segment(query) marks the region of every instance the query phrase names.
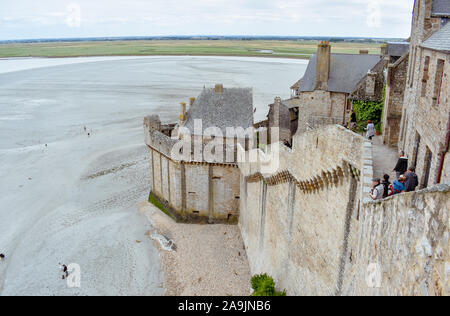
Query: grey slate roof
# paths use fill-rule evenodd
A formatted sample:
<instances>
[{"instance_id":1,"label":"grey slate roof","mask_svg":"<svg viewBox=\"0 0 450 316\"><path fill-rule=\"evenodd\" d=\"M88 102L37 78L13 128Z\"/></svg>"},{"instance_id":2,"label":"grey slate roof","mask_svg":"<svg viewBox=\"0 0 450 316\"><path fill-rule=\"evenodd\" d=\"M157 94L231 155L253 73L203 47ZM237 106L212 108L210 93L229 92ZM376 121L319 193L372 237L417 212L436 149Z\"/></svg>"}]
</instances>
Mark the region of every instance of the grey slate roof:
<instances>
[{"instance_id":1,"label":"grey slate roof","mask_svg":"<svg viewBox=\"0 0 450 316\"><path fill-rule=\"evenodd\" d=\"M354 92L358 84L367 74L374 67L380 62L382 56L376 55L352 54L331 54L330 78L328 84L328 91L333 92L350 93ZM302 92L309 92L314 91L316 76L316 71L317 55L313 55L310 60L308 67L302 81L299 91Z\"/></svg>"},{"instance_id":2,"label":"grey slate roof","mask_svg":"<svg viewBox=\"0 0 450 316\"><path fill-rule=\"evenodd\" d=\"M241 127L245 129L253 126L253 96L252 89L248 88L224 88L223 93L217 94L214 88L210 89L204 89L189 110L187 114L187 118L184 127L188 128L194 134L194 120L198 119L202 119L202 124L203 130L210 127L216 127L220 128L225 137L226 127Z\"/></svg>"},{"instance_id":3,"label":"grey slate roof","mask_svg":"<svg viewBox=\"0 0 450 316\"><path fill-rule=\"evenodd\" d=\"M439 51L450 52L450 22L443 27L422 44L422 48L423 47Z\"/></svg>"},{"instance_id":4,"label":"grey slate roof","mask_svg":"<svg viewBox=\"0 0 450 316\"><path fill-rule=\"evenodd\" d=\"M400 57L402 56L409 51L410 43L406 42L389 42L387 45L387 54L390 56L396 57Z\"/></svg>"},{"instance_id":5,"label":"grey slate roof","mask_svg":"<svg viewBox=\"0 0 450 316\"><path fill-rule=\"evenodd\" d=\"M450 17L450 0L434 0L433 3L432 12L432 16L437 17Z\"/></svg>"}]
</instances>

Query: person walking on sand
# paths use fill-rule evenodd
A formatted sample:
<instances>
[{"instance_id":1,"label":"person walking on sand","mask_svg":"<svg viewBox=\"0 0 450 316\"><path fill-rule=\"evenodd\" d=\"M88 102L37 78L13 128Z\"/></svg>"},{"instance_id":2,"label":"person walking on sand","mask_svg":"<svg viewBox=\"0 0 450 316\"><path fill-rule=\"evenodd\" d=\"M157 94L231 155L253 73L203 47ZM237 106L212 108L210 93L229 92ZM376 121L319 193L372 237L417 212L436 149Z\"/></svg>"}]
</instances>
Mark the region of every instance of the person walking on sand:
<instances>
[{"instance_id":1,"label":"person walking on sand","mask_svg":"<svg viewBox=\"0 0 450 316\"><path fill-rule=\"evenodd\" d=\"M67 265L63 264L60 263L59 266L60 264L60 268L63 273L64 273L62 277L63 280L69 276L68 268Z\"/></svg>"},{"instance_id":2,"label":"person walking on sand","mask_svg":"<svg viewBox=\"0 0 450 316\"><path fill-rule=\"evenodd\" d=\"M400 151L399 154L399 158L395 167L395 168L392 170L396 172L397 178L397 179L402 175L404 175L408 168L408 159L405 155L404 151Z\"/></svg>"},{"instance_id":3,"label":"person walking on sand","mask_svg":"<svg viewBox=\"0 0 450 316\"><path fill-rule=\"evenodd\" d=\"M366 134L367 139L372 140L376 133L375 126L371 120L369 120L368 123L367 127L365 128Z\"/></svg>"},{"instance_id":4,"label":"person walking on sand","mask_svg":"<svg viewBox=\"0 0 450 316\"><path fill-rule=\"evenodd\" d=\"M3 261L6 257L2 252L0 255L0 261Z\"/></svg>"}]
</instances>

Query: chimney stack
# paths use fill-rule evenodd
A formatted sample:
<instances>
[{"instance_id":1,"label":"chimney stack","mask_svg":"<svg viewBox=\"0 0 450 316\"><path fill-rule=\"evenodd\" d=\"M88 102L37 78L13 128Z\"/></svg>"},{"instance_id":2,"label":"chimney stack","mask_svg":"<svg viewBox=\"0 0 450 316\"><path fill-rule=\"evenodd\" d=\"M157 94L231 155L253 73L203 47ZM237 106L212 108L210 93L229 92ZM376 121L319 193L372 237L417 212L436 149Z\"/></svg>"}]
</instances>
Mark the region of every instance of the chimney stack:
<instances>
[{"instance_id":1,"label":"chimney stack","mask_svg":"<svg viewBox=\"0 0 450 316\"><path fill-rule=\"evenodd\" d=\"M189 103L190 107L192 107L196 99L197 98L191 97L190 100L190 105Z\"/></svg>"},{"instance_id":2,"label":"chimney stack","mask_svg":"<svg viewBox=\"0 0 450 316\"><path fill-rule=\"evenodd\" d=\"M181 107L180 108L181 112L180 110L180 126L183 125L183 124L186 120L186 103L182 102L180 104Z\"/></svg>"},{"instance_id":3,"label":"chimney stack","mask_svg":"<svg viewBox=\"0 0 450 316\"><path fill-rule=\"evenodd\" d=\"M386 57L388 54L388 46L387 44L383 44L381 47L381 55L382 57Z\"/></svg>"},{"instance_id":4,"label":"chimney stack","mask_svg":"<svg viewBox=\"0 0 450 316\"><path fill-rule=\"evenodd\" d=\"M318 46L317 60L316 71L316 75L315 90L321 90L328 91L328 83L330 75L331 55L331 46L329 42L322 41Z\"/></svg>"},{"instance_id":5,"label":"chimney stack","mask_svg":"<svg viewBox=\"0 0 450 316\"><path fill-rule=\"evenodd\" d=\"M274 122L273 126L276 127L280 127L280 110L282 102L282 100L280 97L276 97L274 101L274 109L273 107L274 113Z\"/></svg>"},{"instance_id":6,"label":"chimney stack","mask_svg":"<svg viewBox=\"0 0 450 316\"><path fill-rule=\"evenodd\" d=\"M223 84L216 84L215 87L215 93L218 94L222 94L224 90Z\"/></svg>"}]
</instances>

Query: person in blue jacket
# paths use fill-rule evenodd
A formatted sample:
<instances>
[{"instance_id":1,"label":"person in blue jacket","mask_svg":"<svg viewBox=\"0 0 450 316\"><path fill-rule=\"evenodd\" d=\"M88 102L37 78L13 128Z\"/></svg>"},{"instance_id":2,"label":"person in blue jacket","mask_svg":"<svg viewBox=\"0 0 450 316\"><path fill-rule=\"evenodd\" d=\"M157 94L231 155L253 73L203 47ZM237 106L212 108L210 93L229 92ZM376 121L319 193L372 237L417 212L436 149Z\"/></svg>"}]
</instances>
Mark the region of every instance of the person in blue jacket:
<instances>
[{"instance_id":1,"label":"person in blue jacket","mask_svg":"<svg viewBox=\"0 0 450 316\"><path fill-rule=\"evenodd\" d=\"M398 180L395 180L393 184L391 186L390 195L396 195L402 193L406 191L406 187L405 182L406 182L406 178L403 174L402 176L400 176Z\"/></svg>"}]
</instances>

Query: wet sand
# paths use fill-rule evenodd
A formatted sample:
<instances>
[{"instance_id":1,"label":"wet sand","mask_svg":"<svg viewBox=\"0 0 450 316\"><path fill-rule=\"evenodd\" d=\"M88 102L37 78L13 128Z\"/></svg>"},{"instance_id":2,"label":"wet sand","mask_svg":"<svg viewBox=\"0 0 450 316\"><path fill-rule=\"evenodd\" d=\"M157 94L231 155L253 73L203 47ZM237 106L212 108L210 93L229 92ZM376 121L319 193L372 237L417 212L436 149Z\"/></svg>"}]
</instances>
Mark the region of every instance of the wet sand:
<instances>
[{"instance_id":1,"label":"wet sand","mask_svg":"<svg viewBox=\"0 0 450 316\"><path fill-rule=\"evenodd\" d=\"M258 117L263 119L267 112L267 105L276 95L289 96L289 86L303 74L306 65L291 60L285 61L238 58L164 57L96 61L65 65L48 64L43 68L13 71L10 64L9 72L0 74L0 203L0 251L8 256L0 265L0 295L161 295L165 293L163 267L158 250L145 234L152 228L144 216L138 213L138 204L148 198L148 154L144 144L142 124L143 116L158 113L165 122L176 121L180 102L198 94L203 86L221 82L228 86L253 86ZM81 288L68 288L59 271L59 262L67 264L76 263L81 266ZM237 242L236 231L221 231L230 235ZM186 287L181 293L194 293L197 289ZM5 69L4 60L0 60L0 71ZM20 64L24 60L6 60Z\"/></svg>"},{"instance_id":2,"label":"wet sand","mask_svg":"<svg viewBox=\"0 0 450 316\"><path fill-rule=\"evenodd\" d=\"M147 233L149 238L155 233L161 235L174 242L174 251L166 251L157 240L153 241L160 251L165 278L166 295L174 296L247 296L252 292L250 283L251 275L245 248L238 226L234 225L197 225L176 223L170 218L148 202L144 202L139 205L140 213L146 216L151 224L157 231Z\"/></svg>"}]
</instances>

